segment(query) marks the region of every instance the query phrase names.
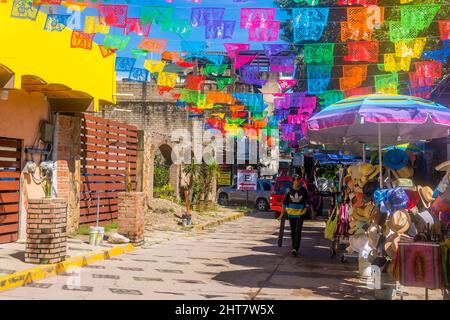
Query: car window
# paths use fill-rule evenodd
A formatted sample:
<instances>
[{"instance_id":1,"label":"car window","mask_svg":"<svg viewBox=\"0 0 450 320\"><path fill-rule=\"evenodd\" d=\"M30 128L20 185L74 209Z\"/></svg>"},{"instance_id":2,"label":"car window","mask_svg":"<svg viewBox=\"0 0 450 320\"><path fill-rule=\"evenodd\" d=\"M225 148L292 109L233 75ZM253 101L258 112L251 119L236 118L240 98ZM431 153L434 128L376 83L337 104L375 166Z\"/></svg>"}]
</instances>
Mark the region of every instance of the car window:
<instances>
[{"instance_id":1,"label":"car window","mask_svg":"<svg viewBox=\"0 0 450 320\"><path fill-rule=\"evenodd\" d=\"M287 189L292 187L292 181L277 181L274 190L275 194L283 194L285 193Z\"/></svg>"},{"instance_id":2,"label":"car window","mask_svg":"<svg viewBox=\"0 0 450 320\"><path fill-rule=\"evenodd\" d=\"M271 191L272 185L266 182L264 182L262 183L264 191Z\"/></svg>"}]
</instances>

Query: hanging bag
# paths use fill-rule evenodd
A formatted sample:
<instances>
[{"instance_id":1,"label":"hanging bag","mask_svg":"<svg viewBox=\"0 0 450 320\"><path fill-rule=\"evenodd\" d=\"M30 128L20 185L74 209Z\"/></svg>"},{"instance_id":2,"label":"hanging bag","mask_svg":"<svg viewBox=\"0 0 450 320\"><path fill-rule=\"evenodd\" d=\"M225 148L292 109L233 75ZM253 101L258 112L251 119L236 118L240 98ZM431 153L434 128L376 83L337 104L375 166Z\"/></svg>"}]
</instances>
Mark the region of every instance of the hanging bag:
<instances>
[{"instance_id":1,"label":"hanging bag","mask_svg":"<svg viewBox=\"0 0 450 320\"><path fill-rule=\"evenodd\" d=\"M337 229L338 223L338 206L336 205L326 224L325 231L325 239L332 241L336 240L335 239L335 234Z\"/></svg>"}]
</instances>

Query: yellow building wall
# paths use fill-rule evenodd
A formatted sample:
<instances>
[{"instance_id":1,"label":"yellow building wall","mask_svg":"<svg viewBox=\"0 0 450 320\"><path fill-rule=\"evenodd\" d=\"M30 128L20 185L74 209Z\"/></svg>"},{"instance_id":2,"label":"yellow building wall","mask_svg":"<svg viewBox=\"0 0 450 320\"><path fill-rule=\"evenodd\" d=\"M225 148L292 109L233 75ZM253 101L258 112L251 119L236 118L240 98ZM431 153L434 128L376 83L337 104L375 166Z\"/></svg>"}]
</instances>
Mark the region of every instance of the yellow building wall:
<instances>
[{"instance_id":1,"label":"yellow building wall","mask_svg":"<svg viewBox=\"0 0 450 320\"><path fill-rule=\"evenodd\" d=\"M53 32L44 30L47 15L39 11L36 21L25 19L10 18L13 0L0 4L0 63L12 70L15 74L15 87L20 89L21 75L36 75L48 83L57 83L66 85L74 90L83 91L93 96L96 104L101 100L115 103L116 84L115 61L116 54L103 58L98 45L94 44L91 50L70 48L72 31L67 28L61 32Z\"/></svg>"}]
</instances>

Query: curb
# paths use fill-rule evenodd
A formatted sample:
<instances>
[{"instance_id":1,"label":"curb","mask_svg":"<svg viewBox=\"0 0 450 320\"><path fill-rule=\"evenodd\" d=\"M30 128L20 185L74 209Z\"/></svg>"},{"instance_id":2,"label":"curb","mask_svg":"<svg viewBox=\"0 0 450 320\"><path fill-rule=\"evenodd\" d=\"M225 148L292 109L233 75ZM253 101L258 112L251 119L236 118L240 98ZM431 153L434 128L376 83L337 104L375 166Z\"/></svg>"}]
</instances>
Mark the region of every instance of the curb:
<instances>
[{"instance_id":1,"label":"curb","mask_svg":"<svg viewBox=\"0 0 450 320\"><path fill-rule=\"evenodd\" d=\"M199 231L204 230L207 228L208 228L222 224L226 222L232 221L248 215L249 213L242 212L242 213L235 214L228 217L224 218L214 221L205 224L201 224L194 226L193 230L195 231Z\"/></svg>"},{"instance_id":2,"label":"curb","mask_svg":"<svg viewBox=\"0 0 450 320\"><path fill-rule=\"evenodd\" d=\"M58 274L66 272L69 268L80 268L98 261L110 259L112 257L133 251L136 248L130 244L114 247L110 249L91 253L83 255L72 257L63 262L41 266L17 272L13 274L5 276L0 276L0 292L9 290L18 287L24 286L29 283L39 280L55 276Z\"/></svg>"}]
</instances>

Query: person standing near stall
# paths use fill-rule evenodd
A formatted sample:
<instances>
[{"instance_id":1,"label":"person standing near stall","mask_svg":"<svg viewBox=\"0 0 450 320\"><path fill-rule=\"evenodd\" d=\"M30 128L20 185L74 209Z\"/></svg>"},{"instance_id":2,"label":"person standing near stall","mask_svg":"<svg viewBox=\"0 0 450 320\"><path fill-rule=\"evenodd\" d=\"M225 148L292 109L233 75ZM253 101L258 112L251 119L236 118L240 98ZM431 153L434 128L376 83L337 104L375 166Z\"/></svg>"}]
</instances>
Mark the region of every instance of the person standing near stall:
<instances>
[{"instance_id":1,"label":"person standing near stall","mask_svg":"<svg viewBox=\"0 0 450 320\"><path fill-rule=\"evenodd\" d=\"M293 186L286 191L283 202L281 216L281 220L285 214L289 220L292 243L292 250L291 252L293 256L297 256L299 251L301 240L301 236L303 225L307 211L310 206L310 201L308 196L308 192L306 188L306 181L301 179L299 175L295 174L293 177Z\"/></svg>"}]
</instances>

